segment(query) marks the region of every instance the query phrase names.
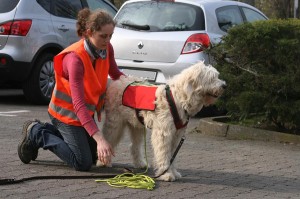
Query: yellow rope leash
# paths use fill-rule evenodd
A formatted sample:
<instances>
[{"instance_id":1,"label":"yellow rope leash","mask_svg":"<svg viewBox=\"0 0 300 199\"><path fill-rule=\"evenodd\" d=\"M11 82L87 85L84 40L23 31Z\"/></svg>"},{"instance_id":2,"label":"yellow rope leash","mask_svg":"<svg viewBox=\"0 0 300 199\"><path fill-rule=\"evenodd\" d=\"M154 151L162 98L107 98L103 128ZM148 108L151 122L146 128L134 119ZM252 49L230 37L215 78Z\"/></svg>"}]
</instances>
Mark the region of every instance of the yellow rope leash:
<instances>
[{"instance_id":1,"label":"yellow rope leash","mask_svg":"<svg viewBox=\"0 0 300 199\"><path fill-rule=\"evenodd\" d=\"M135 174L133 173L126 173L118 175L113 178L106 179L100 180L94 180L97 182L107 182L110 186L119 188L124 187L126 187L138 189L142 189L153 190L155 186L155 182L154 179L144 174L147 173L148 169L148 162L146 152L146 129L144 129L144 149L147 166L146 170L142 173Z\"/></svg>"},{"instance_id":2,"label":"yellow rope leash","mask_svg":"<svg viewBox=\"0 0 300 199\"><path fill-rule=\"evenodd\" d=\"M122 187L126 187L138 189L142 189L153 190L155 186L155 181L150 177L145 175L139 174L128 173L124 173L116 176L113 178L102 180L94 180L97 182L107 182L110 186L120 188Z\"/></svg>"}]
</instances>

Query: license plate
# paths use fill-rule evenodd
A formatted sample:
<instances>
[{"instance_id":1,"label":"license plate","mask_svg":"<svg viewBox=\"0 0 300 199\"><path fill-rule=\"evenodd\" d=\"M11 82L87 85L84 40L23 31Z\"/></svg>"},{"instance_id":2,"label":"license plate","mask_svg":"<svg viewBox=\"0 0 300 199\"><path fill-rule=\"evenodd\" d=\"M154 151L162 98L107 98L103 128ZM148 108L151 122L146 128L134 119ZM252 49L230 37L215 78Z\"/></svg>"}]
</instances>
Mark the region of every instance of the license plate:
<instances>
[{"instance_id":1,"label":"license plate","mask_svg":"<svg viewBox=\"0 0 300 199\"><path fill-rule=\"evenodd\" d=\"M151 71L138 70L126 69L120 69L124 74L132 76L140 77L144 79L146 79L150 81L154 81L156 80L157 72Z\"/></svg>"}]
</instances>

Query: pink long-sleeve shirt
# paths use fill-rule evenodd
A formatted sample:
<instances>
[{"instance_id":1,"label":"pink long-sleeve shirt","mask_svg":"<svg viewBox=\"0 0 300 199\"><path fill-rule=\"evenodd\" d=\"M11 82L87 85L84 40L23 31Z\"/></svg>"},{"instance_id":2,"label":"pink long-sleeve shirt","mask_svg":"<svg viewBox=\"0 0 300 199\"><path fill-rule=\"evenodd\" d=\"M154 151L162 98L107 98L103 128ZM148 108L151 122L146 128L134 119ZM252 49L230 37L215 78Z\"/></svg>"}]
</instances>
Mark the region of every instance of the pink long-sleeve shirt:
<instances>
[{"instance_id":1,"label":"pink long-sleeve shirt","mask_svg":"<svg viewBox=\"0 0 300 199\"><path fill-rule=\"evenodd\" d=\"M63 77L69 81L70 88L71 92L71 96L75 112L80 121L82 125L86 130L90 136L94 135L99 129L94 119L89 115L84 99L84 85L83 81L84 73L84 68L83 63L78 55L72 52L66 55L63 59ZM113 48L111 44L109 44L109 65L110 63L109 71L109 75L113 80L118 79L122 75L124 75L118 68L114 58L114 52Z\"/></svg>"}]
</instances>

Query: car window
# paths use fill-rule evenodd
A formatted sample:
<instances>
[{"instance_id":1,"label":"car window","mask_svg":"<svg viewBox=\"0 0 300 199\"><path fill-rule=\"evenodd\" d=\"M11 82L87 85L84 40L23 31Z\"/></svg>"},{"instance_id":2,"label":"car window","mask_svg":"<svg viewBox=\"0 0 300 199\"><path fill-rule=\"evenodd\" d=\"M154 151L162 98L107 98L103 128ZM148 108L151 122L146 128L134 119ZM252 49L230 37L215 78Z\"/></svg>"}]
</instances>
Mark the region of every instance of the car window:
<instances>
[{"instance_id":1,"label":"car window","mask_svg":"<svg viewBox=\"0 0 300 199\"><path fill-rule=\"evenodd\" d=\"M232 27L240 24L243 23L243 18L239 9L237 6L226 6L224 7L219 8L216 10L216 14L218 22L220 29L226 32L228 31L228 29Z\"/></svg>"},{"instance_id":2,"label":"car window","mask_svg":"<svg viewBox=\"0 0 300 199\"><path fill-rule=\"evenodd\" d=\"M4 13L9 12L15 8L19 1L20 0L0 0L0 13Z\"/></svg>"},{"instance_id":3,"label":"car window","mask_svg":"<svg viewBox=\"0 0 300 199\"><path fill-rule=\"evenodd\" d=\"M100 0L86 0L87 3L89 8L92 10L98 9L100 8L105 10L109 13L110 13L113 18L116 14L116 10L110 5L104 1Z\"/></svg>"},{"instance_id":4,"label":"car window","mask_svg":"<svg viewBox=\"0 0 300 199\"><path fill-rule=\"evenodd\" d=\"M37 3L41 5L44 9L50 13L51 0L37 0Z\"/></svg>"},{"instance_id":5,"label":"car window","mask_svg":"<svg viewBox=\"0 0 300 199\"><path fill-rule=\"evenodd\" d=\"M153 1L147 2L141 2L131 3L124 5L117 15L115 19L118 27L138 29L142 30L155 31L182 31L201 30L205 29L204 19L204 15L202 9L198 7L192 5L181 3Z\"/></svg>"},{"instance_id":6,"label":"car window","mask_svg":"<svg viewBox=\"0 0 300 199\"><path fill-rule=\"evenodd\" d=\"M82 9L83 8L80 0L55 0L54 2L52 14L56 16L73 19L76 19L78 11Z\"/></svg>"},{"instance_id":7,"label":"car window","mask_svg":"<svg viewBox=\"0 0 300 199\"><path fill-rule=\"evenodd\" d=\"M245 15L247 21L249 22L253 22L259 20L266 20L266 19L263 15L252 9L244 7L242 7L242 9Z\"/></svg>"}]
</instances>

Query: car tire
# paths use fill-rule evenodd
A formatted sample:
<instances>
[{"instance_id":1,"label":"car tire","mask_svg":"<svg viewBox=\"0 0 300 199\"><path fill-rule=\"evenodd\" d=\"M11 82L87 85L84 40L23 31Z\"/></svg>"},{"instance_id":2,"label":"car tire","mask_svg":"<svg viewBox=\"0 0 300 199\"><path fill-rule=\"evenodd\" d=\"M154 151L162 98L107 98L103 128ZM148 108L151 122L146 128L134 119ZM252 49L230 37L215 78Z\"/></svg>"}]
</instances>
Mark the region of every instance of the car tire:
<instances>
[{"instance_id":1,"label":"car tire","mask_svg":"<svg viewBox=\"0 0 300 199\"><path fill-rule=\"evenodd\" d=\"M48 104L50 101L52 93L53 90L55 85L55 81L53 63L54 54L50 53L45 53L40 56L35 63L32 71L29 77L23 84L23 91L26 98L29 102L42 105L43 104Z\"/></svg>"}]
</instances>

